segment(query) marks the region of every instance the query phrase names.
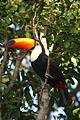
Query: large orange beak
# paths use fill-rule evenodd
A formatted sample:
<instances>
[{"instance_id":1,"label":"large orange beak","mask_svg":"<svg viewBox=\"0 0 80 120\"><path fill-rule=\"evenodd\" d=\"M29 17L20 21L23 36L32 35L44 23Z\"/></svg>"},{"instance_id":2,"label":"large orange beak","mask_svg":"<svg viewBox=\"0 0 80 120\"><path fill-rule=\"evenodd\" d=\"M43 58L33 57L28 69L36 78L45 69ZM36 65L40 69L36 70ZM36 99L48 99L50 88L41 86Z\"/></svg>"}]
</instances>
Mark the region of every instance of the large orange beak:
<instances>
[{"instance_id":1,"label":"large orange beak","mask_svg":"<svg viewBox=\"0 0 80 120\"><path fill-rule=\"evenodd\" d=\"M9 48L18 48L30 50L31 49L35 46L35 40L30 38L14 38L16 39L12 39L7 42L6 47Z\"/></svg>"}]
</instances>

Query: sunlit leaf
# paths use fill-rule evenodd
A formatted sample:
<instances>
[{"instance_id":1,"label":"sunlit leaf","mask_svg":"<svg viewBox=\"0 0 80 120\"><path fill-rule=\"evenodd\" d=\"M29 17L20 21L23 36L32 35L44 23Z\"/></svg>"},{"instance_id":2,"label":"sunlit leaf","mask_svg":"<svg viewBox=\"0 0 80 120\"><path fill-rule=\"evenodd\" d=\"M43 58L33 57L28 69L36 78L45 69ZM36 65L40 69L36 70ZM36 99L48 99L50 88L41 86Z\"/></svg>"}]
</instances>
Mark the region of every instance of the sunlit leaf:
<instances>
[{"instance_id":1,"label":"sunlit leaf","mask_svg":"<svg viewBox=\"0 0 80 120\"><path fill-rule=\"evenodd\" d=\"M8 78L2 78L2 82L5 83L9 81Z\"/></svg>"},{"instance_id":2,"label":"sunlit leaf","mask_svg":"<svg viewBox=\"0 0 80 120\"><path fill-rule=\"evenodd\" d=\"M78 114L78 111L80 111L80 108L77 108L73 110L73 115Z\"/></svg>"},{"instance_id":3,"label":"sunlit leaf","mask_svg":"<svg viewBox=\"0 0 80 120\"><path fill-rule=\"evenodd\" d=\"M7 85L6 85L2 83L0 83L0 88L7 88Z\"/></svg>"},{"instance_id":4,"label":"sunlit leaf","mask_svg":"<svg viewBox=\"0 0 80 120\"><path fill-rule=\"evenodd\" d=\"M71 58L72 63L73 61L74 66L77 66L77 63L76 58L72 57Z\"/></svg>"}]
</instances>

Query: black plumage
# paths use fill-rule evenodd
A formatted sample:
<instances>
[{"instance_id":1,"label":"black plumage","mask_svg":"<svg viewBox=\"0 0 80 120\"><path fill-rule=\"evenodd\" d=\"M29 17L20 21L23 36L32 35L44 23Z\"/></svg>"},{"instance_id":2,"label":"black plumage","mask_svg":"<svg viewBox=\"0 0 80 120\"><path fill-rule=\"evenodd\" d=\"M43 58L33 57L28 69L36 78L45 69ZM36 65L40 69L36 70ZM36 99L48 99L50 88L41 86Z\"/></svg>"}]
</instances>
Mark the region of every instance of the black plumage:
<instances>
[{"instance_id":1,"label":"black plumage","mask_svg":"<svg viewBox=\"0 0 80 120\"><path fill-rule=\"evenodd\" d=\"M63 106L67 106L71 105L72 101L72 99L70 95L67 90L64 77L60 70L60 69L56 64L53 59L51 59L50 66L50 74L53 78L53 80L50 76L48 79L48 84L49 84L53 87L54 87L58 88L60 99L61 105ZM48 56L46 54L42 53L41 53L35 61L31 62L32 66L34 70L43 81L45 81L45 76L47 65L48 60Z\"/></svg>"},{"instance_id":2,"label":"black plumage","mask_svg":"<svg viewBox=\"0 0 80 120\"><path fill-rule=\"evenodd\" d=\"M40 77L44 82L45 80L45 76L47 65L48 60L48 56L45 54L41 53L37 59L33 62L31 62L32 66L35 71ZM58 84L60 80L61 81L65 82L65 80L63 74L61 72L60 67L59 69L58 64L57 66L53 59L51 59L50 66L50 75L55 79L53 79L50 77L49 76L48 83L49 84L53 87L56 87L56 84Z\"/></svg>"}]
</instances>

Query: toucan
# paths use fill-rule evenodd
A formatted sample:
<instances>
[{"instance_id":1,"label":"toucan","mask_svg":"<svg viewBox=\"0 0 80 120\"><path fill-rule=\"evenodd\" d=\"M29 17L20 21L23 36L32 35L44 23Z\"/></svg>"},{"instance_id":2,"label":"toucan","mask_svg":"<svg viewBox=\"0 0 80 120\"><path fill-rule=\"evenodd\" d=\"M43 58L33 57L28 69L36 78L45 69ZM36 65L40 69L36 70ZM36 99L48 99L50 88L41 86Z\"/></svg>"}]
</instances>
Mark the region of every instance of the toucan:
<instances>
[{"instance_id":1,"label":"toucan","mask_svg":"<svg viewBox=\"0 0 80 120\"><path fill-rule=\"evenodd\" d=\"M48 58L48 53L46 51L45 47L41 41L29 38L15 38L10 40L9 40L6 45L7 48L19 48L28 50L32 50L31 55L31 64L34 70L40 78L44 81L45 81L45 75L47 66ZM70 106L72 102L72 100L71 96L68 91L66 86L65 79L59 67L53 59L51 59L50 64L50 72L48 76L48 85L49 83L52 87L57 88L59 93L61 106Z\"/></svg>"}]
</instances>

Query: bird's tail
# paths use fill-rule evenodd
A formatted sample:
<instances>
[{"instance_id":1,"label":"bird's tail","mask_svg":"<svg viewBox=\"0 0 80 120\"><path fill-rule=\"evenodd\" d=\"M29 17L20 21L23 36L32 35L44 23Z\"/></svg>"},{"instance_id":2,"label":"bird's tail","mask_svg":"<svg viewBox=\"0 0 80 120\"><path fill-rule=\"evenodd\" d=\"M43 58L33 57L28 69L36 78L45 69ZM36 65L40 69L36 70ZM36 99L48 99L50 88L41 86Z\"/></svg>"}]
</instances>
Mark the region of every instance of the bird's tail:
<instances>
[{"instance_id":1,"label":"bird's tail","mask_svg":"<svg viewBox=\"0 0 80 120\"><path fill-rule=\"evenodd\" d=\"M67 90L67 88L63 88L65 89L58 89L60 98L61 105L63 106L67 106L71 105L72 101L72 99L70 95Z\"/></svg>"}]
</instances>

